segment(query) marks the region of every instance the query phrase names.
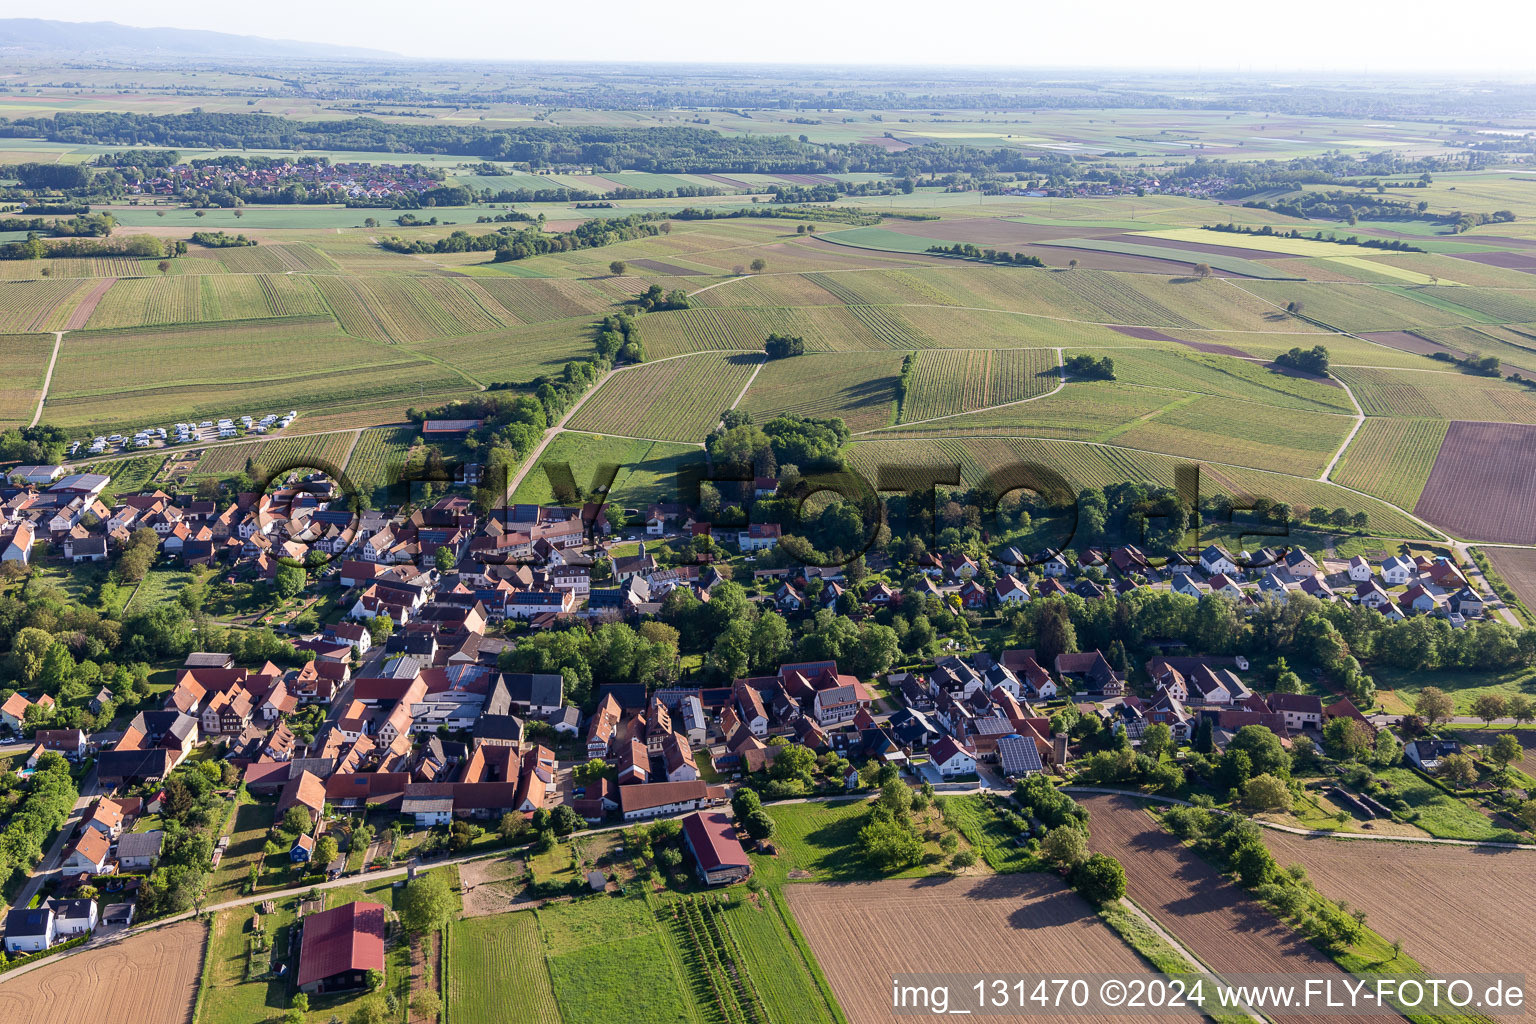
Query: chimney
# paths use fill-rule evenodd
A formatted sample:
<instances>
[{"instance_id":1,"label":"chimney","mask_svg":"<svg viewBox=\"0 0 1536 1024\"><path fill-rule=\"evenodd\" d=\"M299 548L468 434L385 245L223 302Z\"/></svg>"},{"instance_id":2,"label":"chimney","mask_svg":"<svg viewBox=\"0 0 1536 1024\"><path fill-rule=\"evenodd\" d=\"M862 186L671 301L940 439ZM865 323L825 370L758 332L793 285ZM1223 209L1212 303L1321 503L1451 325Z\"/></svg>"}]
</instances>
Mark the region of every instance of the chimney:
<instances>
[{"instance_id":1,"label":"chimney","mask_svg":"<svg viewBox=\"0 0 1536 1024\"><path fill-rule=\"evenodd\" d=\"M1064 766L1068 759L1068 737L1066 733L1058 733L1053 736L1053 755L1054 763L1058 766Z\"/></svg>"}]
</instances>

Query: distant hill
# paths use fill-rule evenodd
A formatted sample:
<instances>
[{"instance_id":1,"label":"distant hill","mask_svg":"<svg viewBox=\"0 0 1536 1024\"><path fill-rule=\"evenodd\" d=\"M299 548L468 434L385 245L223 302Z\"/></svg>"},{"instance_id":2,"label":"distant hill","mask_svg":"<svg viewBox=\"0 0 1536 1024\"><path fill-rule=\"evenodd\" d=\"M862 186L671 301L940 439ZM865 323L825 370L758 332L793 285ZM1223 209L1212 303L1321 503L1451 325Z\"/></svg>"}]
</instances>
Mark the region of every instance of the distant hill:
<instances>
[{"instance_id":1,"label":"distant hill","mask_svg":"<svg viewBox=\"0 0 1536 1024\"><path fill-rule=\"evenodd\" d=\"M164 57L342 59L385 59L399 56L385 51L329 44L270 39L208 31L170 28L139 28L108 22L83 23L20 18L0 20L0 54L33 53L77 56L92 55L147 58Z\"/></svg>"}]
</instances>

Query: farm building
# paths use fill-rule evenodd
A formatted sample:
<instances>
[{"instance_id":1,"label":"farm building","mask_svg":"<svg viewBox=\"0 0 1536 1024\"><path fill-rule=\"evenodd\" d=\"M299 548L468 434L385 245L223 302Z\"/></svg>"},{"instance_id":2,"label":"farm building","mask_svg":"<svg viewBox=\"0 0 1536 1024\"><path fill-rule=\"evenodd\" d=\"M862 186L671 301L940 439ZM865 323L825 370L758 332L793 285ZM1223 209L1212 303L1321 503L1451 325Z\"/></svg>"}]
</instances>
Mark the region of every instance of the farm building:
<instances>
[{"instance_id":1,"label":"farm building","mask_svg":"<svg viewBox=\"0 0 1536 1024\"><path fill-rule=\"evenodd\" d=\"M683 820L683 840L694 857L699 878L707 885L728 884L745 880L751 874L752 868L745 851L736 837L734 826L725 814L718 812L696 812Z\"/></svg>"},{"instance_id":2,"label":"farm building","mask_svg":"<svg viewBox=\"0 0 1536 1024\"><path fill-rule=\"evenodd\" d=\"M369 970L383 971L385 967L384 948L386 908L379 903L356 902L312 915L304 919L297 984L300 991L311 994L350 990L365 986Z\"/></svg>"}]
</instances>

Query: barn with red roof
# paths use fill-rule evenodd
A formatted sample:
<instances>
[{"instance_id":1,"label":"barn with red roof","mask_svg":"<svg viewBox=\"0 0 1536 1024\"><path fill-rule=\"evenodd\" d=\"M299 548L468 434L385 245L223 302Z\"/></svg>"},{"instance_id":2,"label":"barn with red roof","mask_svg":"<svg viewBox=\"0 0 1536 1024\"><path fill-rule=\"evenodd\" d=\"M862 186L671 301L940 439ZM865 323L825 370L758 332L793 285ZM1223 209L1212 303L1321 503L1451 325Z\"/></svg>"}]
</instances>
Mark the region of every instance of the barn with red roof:
<instances>
[{"instance_id":1,"label":"barn with red roof","mask_svg":"<svg viewBox=\"0 0 1536 1024\"><path fill-rule=\"evenodd\" d=\"M385 970L384 940L387 909L379 903L355 902L304 918L297 983L300 990L312 994L356 989L366 986L368 970Z\"/></svg>"}]
</instances>

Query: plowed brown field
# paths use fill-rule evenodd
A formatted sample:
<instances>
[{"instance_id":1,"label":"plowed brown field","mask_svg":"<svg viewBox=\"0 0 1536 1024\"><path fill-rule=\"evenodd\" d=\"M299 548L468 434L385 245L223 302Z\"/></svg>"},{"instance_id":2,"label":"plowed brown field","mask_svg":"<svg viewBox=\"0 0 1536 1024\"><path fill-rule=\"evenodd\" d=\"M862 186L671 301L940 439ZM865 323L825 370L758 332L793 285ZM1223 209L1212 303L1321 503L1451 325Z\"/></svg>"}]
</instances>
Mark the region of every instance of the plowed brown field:
<instances>
[{"instance_id":1,"label":"plowed brown field","mask_svg":"<svg viewBox=\"0 0 1536 1024\"><path fill-rule=\"evenodd\" d=\"M77 1024L82 1021L127 1022L134 1024L188 1024L201 971L206 925L191 921L130 936L121 942L70 956L0 984L0 1021L34 1024Z\"/></svg>"},{"instance_id":2,"label":"plowed brown field","mask_svg":"<svg viewBox=\"0 0 1536 1024\"><path fill-rule=\"evenodd\" d=\"M1530 882L1536 875L1536 852L1292 836L1265 830L1265 841L1282 865L1302 864L1321 893L1367 912L1367 925L1389 940L1402 939L1405 951L1431 972L1529 972L1536 969L1536 894Z\"/></svg>"},{"instance_id":3,"label":"plowed brown field","mask_svg":"<svg viewBox=\"0 0 1536 1024\"><path fill-rule=\"evenodd\" d=\"M1096 794L1079 801L1089 809L1090 849L1117 857L1126 870L1129 896L1218 975L1278 972L1344 979L1344 971L1249 897L1237 886L1146 815L1143 800ZM1395 1017L1308 1018L1311 1024L1333 1021L1343 1024L1400 1020Z\"/></svg>"},{"instance_id":4,"label":"plowed brown field","mask_svg":"<svg viewBox=\"0 0 1536 1024\"><path fill-rule=\"evenodd\" d=\"M891 1013L891 978L894 973L932 973L1017 975L1059 971L1070 974L1148 971L1146 965L1081 899L1052 876L1030 874L951 879L889 880L863 884L792 884L783 890L794 916L829 980L850 1024L877 1024L912 1020ZM1112 1018L1124 1024L1176 1019L1149 1015ZM987 1015L987 1021L1021 1022L1039 1017ZM1052 1016L1051 1021L1082 1022L1099 1019L1091 1016Z\"/></svg>"},{"instance_id":5,"label":"plowed brown field","mask_svg":"<svg viewBox=\"0 0 1536 1024\"><path fill-rule=\"evenodd\" d=\"M1452 421L1414 513L1436 525L1468 539L1527 544L1536 542L1536 426L1511 423Z\"/></svg>"}]
</instances>

